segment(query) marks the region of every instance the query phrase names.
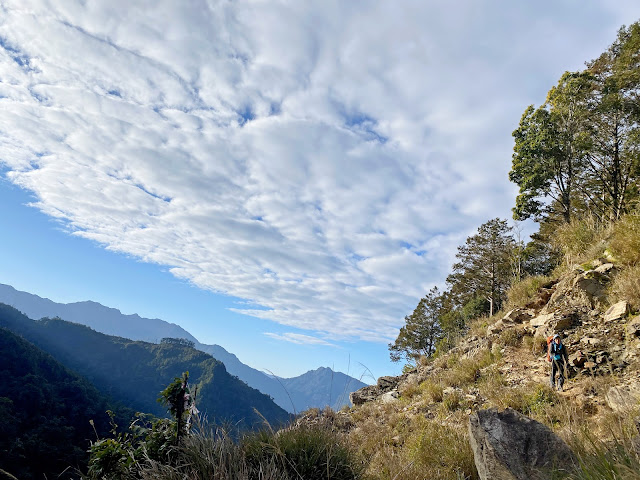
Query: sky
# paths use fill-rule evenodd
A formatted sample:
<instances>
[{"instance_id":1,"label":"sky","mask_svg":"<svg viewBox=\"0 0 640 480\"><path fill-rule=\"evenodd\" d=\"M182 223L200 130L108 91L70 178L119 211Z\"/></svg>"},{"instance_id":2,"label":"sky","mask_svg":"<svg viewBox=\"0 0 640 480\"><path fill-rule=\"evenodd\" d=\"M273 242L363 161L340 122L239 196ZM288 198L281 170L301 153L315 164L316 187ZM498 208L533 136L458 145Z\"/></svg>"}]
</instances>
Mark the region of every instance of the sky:
<instances>
[{"instance_id":1,"label":"sky","mask_svg":"<svg viewBox=\"0 0 640 480\"><path fill-rule=\"evenodd\" d=\"M180 324L203 343L218 343L250 366L288 378L325 365L371 383L379 376L399 373L402 365L390 363L387 346L421 298L432 286L443 286L459 245L491 217L509 218L517 190L508 180L513 144L511 134L528 104L540 104L564 71L580 69L612 44L618 29L640 19L640 2L599 0L487 1L232 1L0 0L0 282L62 303L91 299L122 311Z\"/></svg>"}]
</instances>

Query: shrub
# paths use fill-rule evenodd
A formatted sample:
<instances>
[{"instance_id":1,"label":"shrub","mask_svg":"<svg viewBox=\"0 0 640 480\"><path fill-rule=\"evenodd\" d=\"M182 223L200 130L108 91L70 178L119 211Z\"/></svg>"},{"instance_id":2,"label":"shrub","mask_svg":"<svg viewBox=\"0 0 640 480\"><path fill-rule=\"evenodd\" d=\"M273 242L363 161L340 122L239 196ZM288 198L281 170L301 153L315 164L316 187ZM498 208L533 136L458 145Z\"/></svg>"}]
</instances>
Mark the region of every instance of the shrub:
<instances>
[{"instance_id":1,"label":"shrub","mask_svg":"<svg viewBox=\"0 0 640 480\"><path fill-rule=\"evenodd\" d=\"M443 389L442 385L438 383L431 380L426 380L422 385L425 392L433 402L442 402L443 398Z\"/></svg>"},{"instance_id":2,"label":"shrub","mask_svg":"<svg viewBox=\"0 0 640 480\"><path fill-rule=\"evenodd\" d=\"M522 337L522 331L515 328L507 328L501 332L499 338L498 343L504 346L510 346L514 347L519 345L521 341Z\"/></svg>"},{"instance_id":3,"label":"shrub","mask_svg":"<svg viewBox=\"0 0 640 480\"><path fill-rule=\"evenodd\" d=\"M442 401L442 407L445 412L452 412L456 410L461 407L462 402L463 398L461 393L457 390L452 392L447 395L445 395Z\"/></svg>"}]
</instances>

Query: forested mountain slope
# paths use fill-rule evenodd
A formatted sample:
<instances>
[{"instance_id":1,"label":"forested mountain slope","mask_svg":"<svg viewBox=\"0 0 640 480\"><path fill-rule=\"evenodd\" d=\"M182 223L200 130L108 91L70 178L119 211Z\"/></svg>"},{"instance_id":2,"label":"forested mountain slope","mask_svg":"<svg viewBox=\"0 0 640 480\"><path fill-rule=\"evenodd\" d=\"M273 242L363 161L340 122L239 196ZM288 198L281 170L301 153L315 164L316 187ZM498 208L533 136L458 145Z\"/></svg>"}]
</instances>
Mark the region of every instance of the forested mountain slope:
<instances>
[{"instance_id":1,"label":"forested mountain slope","mask_svg":"<svg viewBox=\"0 0 640 480\"><path fill-rule=\"evenodd\" d=\"M0 328L0 468L22 480L27 479L57 478L60 473L72 466L62 478L76 477L73 468L84 468L88 458L87 450L90 440L106 435L110 428L107 410L114 410L118 424L126 426L134 415L133 411L113 404L85 379L66 368L51 356L5 328ZM95 429L90 425L89 420L93 420Z\"/></svg>"},{"instance_id":2,"label":"forested mountain slope","mask_svg":"<svg viewBox=\"0 0 640 480\"><path fill-rule=\"evenodd\" d=\"M29 293L17 290L9 285L0 284L0 302L10 305L24 313L28 318L58 317L68 321L88 326L101 333L154 343L158 343L165 337L186 339L194 343L195 348L209 354L223 363L230 374L235 375L250 386L273 398L274 402L282 408L290 412L299 412L310 407L322 408L327 405L337 409L348 403L349 393L366 385L350 376L324 368L307 372L300 376L286 379L274 377L243 363L234 355L219 345L201 344L195 337L178 325L159 319L144 318L136 314L126 315L115 309L90 301L63 304ZM326 373L318 377L318 372Z\"/></svg>"},{"instance_id":3,"label":"forested mountain slope","mask_svg":"<svg viewBox=\"0 0 640 480\"><path fill-rule=\"evenodd\" d=\"M164 410L157 402L158 393L175 377L179 377L184 371L190 371L191 387L198 386L198 407L213 422L224 422L229 421L246 426L256 425L262 421L260 414L275 425L288 419L287 412L274 404L270 398L228 374L223 364L208 355L189 346L176 343L154 344L105 335L84 326L57 319L30 320L12 307L0 304L0 326L5 327L21 335L49 353L60 362L87 377L103 392L137 410L164 416Z\"/></svg>"}]
</instances>

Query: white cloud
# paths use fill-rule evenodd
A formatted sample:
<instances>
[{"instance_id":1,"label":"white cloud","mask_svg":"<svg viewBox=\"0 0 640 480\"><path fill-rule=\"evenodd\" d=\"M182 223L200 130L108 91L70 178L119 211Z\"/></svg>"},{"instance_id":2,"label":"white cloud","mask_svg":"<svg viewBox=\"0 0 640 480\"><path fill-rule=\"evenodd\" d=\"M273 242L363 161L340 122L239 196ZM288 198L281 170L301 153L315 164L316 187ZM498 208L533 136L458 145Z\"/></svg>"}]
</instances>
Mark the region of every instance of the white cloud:
<instances>
[{"instance_id":1,"label":"white cloud","mask_svg":"<svg viewBox=\"0 0 640 480\"><path fill-rule=\"evenodd\" d=\"M337 345L331 343L313 336L302 334L287 332L283 334L279 334L270 332L265 332L264 335L276 340L283 341L300 345L312 345L329 346L338 348Z\"/></svg>"},{"instance_id":2,"label":"white cloud","mask_svg":"<svg viewBox=\"0 0 640 480\"><path fill-rule=\"evenodd\" d=\"M514 190L505 177L510 166L511 134L526 104L543 101L545 93L566 68L576 68L610 44L620 24L634 21L640 7L630 3L622 10L603 1L587 3L574 11L573 2L463 2L455 8L426 2L211 2L55 2L14 0L0 7L0 160L10 181L35 193L40 210L63 221L75 235L99 242L107 248L169 267L173 274L203 288L246 299L251 304L237 311L340 339L356 338L383 342L393 338L403 318L430 287L443 281L457 246L481 223L495 216L508 217ZM281 339L301 339L300 334L284 334Z\"/></svg>"}]
</instances>

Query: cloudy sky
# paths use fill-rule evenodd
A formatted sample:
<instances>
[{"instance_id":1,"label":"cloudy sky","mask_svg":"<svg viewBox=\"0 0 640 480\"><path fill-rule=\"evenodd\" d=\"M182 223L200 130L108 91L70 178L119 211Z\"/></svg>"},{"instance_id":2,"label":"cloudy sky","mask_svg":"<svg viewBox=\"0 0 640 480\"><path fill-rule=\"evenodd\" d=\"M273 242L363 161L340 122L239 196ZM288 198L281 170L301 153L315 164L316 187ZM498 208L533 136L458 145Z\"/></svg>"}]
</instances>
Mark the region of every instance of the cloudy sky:
<instances>
[{"instance_id":1,"label":"cloudy sky","mask_svg":"<svg viewBox=\"0 0 640 480\"><path fill-rule=\"evenodd\" d=\"M60 302L93 299L128 312L163 318L181 324L202 341L221 344L246 363L288 377L325 364L357 376L363 364L377 377L400 369L389 364L386 344L394 339L403 320L430 287L443 284L457 246L488 218L509 217L516 190L508 181L513 131L526 105L540 102L564 71L578 69L613 42L618 27L640 19L638 1L391 1L0 0L0 210L4 233L0 245L0 281Z\"/></svg>"}]
</instances>

